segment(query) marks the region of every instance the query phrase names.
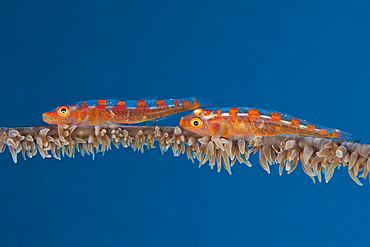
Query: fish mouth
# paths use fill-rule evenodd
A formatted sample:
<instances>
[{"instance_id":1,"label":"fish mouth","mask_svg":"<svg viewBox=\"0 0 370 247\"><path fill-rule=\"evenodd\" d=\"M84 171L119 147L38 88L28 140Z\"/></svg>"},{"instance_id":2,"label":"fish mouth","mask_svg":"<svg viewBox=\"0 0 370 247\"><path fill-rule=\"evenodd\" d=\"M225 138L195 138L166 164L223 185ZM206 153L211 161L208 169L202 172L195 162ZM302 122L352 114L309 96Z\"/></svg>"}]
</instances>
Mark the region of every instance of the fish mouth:
<instances>
[{"instance_id":1,"label":"fish mouth","mask_svg":"<svg viewBox=\"0 0 370 247\"><path fill-rule=\"evenodd\" d=\"M57 125L55 124L57 124L54 119L47 115L49 114L46 113L42 114L43 120L43 121L49 124Z\"/></svg>"}]
</instances>

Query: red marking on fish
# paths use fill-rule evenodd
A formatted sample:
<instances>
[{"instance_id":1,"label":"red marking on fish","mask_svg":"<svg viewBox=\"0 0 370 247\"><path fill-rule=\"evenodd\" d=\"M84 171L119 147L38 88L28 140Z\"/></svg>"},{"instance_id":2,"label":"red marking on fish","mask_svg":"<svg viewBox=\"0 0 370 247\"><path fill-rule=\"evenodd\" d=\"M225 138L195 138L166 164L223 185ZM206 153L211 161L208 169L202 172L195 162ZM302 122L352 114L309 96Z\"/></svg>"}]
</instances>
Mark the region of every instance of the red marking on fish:
<instances>
[{"instance_id":1,"label":"red marking on fish","mask_svg":"<svg viewBox=\"0 0 370 247\"><path fill-rule=\"evenodd\" d=\"M160 99L156 101L156 106L159 108L164 108L168 107L167 103L163 100Z\"/></svg>"},{"instance_id":2,"label":"red marking on fish","mask_svg":"<svg viewBox=\"0 0 370 247\"><path fill-rule=\"evenodd\" d=\"M292 119L290 124L296 126L300 126L299 120L295 118Z\"/></svg>"},{"instance_id":3,"label":"red marking on fish","mask_svg":"<svg viewBox=\"0 0 370 247\"><path fill-rule=\"evenodd\" d=\"M136 109L139 110L144 110L149 108L145 101L146 100L137 100L137 102Z\"/></svg>"},{"instance_id":4,"label":"red marking on fish","mask_svg":"<svg viewBox=\"0 0 370 247\"><path fill-rule=\"evenodd\" d=\"M95 107L99 109L104 109L107 103L107 99L99 99L100 100L97 100L98 105Z\"/></svg>"},{"instance_id":5,"label":"red marking on fish","mask_svg":"<svg viewBox=\"0 0 370 247\"><path fill-rule=\"evenodd\" d=\"M259 110L257 109L249 109L248 113L248 117L251 119L255 119L260 118Z\"/></svg>"},{"instance_id":6,"label":"red marking on fish","mask_svg":"<svg viewBox=\"0 0 370 247\"><path fill-rule=\"evenodd\" d=\"M112 107L115 109L126 110L127 106L126 108L126 102L123 100L118 100L117 104L114 106Z\"/></svg>"}]
</instances>

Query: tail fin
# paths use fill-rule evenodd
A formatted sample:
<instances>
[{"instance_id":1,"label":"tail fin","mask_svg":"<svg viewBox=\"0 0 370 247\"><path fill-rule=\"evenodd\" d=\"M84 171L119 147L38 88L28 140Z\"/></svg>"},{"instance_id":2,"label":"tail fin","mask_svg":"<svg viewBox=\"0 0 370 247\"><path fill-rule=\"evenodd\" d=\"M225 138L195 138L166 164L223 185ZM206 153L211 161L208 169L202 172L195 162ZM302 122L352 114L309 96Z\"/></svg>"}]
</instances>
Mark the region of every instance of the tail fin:
<instances>
[{"instance_id":1,"label":"tail fin","mask_svg":"<svg viewBox=\"0 0 370 247\"><path fill-rule=\"evenodd\" d=\"M361 138L355 135L344 132L339 130L335 130L335 131L338 135L339 136L335 139L350 141L355 142L360 142L361 140Z\"/></svg>"}]
</instances>

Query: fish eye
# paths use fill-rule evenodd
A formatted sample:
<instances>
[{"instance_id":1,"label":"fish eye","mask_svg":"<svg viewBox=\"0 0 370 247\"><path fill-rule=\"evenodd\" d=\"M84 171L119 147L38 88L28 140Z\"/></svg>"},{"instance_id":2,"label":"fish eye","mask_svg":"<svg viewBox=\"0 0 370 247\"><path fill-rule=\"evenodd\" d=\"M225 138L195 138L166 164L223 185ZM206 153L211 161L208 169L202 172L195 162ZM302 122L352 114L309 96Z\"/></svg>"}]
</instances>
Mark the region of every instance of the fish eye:
<instances>
[{"instance_id":1,"label":"fish eye","mask_svg":"<svg viewBox=\"0 0 370 247\"><path fill-rule=\"evenodd\" d=\"M58 112L59 116L63 117L67 117L70 113L70 110L68 106L61 106L58 108Z\"/></svg>"},{"instance_id":2,"label":"fish eye","mask_svg":"<svg viewBox=\"0 0 370 247\"><path fill-rule=\"evenodd\" d=\"M203 125L203 121L199 118L193 118L190 123L192 127L197 128L201 128Z\"/></svg>"}]
</instances>

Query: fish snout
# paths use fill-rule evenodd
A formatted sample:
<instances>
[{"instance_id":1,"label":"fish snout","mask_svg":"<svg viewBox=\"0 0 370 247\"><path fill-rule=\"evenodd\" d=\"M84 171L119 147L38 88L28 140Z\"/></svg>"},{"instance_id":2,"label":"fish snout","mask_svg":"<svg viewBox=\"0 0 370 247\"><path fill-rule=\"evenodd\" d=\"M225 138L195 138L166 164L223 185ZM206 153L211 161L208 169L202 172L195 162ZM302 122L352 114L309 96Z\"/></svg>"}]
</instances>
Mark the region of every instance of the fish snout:
<instances>
[{"instance_id":1,"label":"fish snout","mask_svg":"<svg viewBox=\"0 0 370 247\"><path fill-rule=\"evenodd\" d=\"M45 122L49 124L57 124L53 118L51 113L50 112L46 112L42 114L43 120Z\"/></svg>"}]
</instances>

